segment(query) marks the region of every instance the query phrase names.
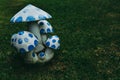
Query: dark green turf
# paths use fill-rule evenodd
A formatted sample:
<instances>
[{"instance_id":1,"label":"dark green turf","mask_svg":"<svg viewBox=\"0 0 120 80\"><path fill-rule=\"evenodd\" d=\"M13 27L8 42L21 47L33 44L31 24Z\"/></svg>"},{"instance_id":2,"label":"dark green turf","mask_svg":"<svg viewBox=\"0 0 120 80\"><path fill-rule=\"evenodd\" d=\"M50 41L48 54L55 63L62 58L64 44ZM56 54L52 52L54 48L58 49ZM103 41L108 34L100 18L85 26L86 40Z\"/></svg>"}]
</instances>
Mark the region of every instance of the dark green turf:
<instances>
[{"instance_id":1,"label":"dark green turf","mask_svg":"<svg viewBox=\"0 0 120 80\"><path fill-rule=\"evenodd\" d=\"M0 80L120 80L120 0L0 0L0 55ZM27 30L27 28L26 23L21 23L11 24L9 21L12 16L29 3L41 8L49 13L54 17L48 21L52 24L52 25L55 31L56 32L52 34L56 34L60 37L61 41L61 49L57 51L55 51L55 57L48 63L42 64L28 65L23 63L23 61L10 45L10 39L12 35L13 34L19 31L23 30Z\"/></svg>"}]
</instances>

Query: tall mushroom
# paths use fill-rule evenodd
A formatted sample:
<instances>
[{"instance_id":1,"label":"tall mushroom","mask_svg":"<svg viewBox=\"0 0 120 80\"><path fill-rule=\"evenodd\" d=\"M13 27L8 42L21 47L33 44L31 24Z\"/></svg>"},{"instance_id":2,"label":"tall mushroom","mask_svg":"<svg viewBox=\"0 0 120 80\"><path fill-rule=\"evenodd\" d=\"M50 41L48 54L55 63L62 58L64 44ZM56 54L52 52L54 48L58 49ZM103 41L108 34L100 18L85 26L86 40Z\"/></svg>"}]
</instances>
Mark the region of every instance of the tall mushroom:
<instances>
[{"instance_id":1,"label":"tall mushroom","mask_svg":"<svg viewBox=\"0 0 120 80\"><path fill-rule=\"evenodd\" d=\"M15 23L23 22L27 22L28 24L28 28L29 26L28 30L31 32L38 38L39 42L38 46L36 48L36 52L40 51L44 49L44 46L42 45L41 34L39 33L39 29L40 30L37 22L38 20L42 20L52 18L52 16L46 12L41 9L34 6L30 4L28 5L21 10L11 18L10 22Z\"/></svg>"}]
</instances>

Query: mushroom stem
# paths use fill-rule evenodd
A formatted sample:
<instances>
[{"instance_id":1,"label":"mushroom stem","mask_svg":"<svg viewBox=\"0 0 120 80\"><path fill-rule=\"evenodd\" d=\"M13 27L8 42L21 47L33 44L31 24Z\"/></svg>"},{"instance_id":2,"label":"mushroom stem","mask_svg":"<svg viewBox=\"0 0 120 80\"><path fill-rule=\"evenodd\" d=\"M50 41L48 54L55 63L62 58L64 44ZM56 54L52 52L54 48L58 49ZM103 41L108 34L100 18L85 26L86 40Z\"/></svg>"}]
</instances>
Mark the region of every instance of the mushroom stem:
<instances>
[{"instance_id":1,"label":"mushroom stem","mask_svg":"<svg viewBox=\"0 0 120 80\"><path fill-rule=\"evenodd\" d=\"M52 49L48 48L47 48L45 52L46 58L45 62L46 61L48 61L52 59L54 55L54 53Z\"/></svg>"},{"instance_id":2,"label":"mushroom stem","mask_svg":"<svg viewBox=\"0 0 120 80\"><path fill-rule=\"evenodd\" d=\"M38 38L38 41L39 43L35 50L35 52L38 52L44 49L44 46L43 46L40 32L40 28L39 27L37 21L33 21L35 22L28 22L29 30L31 32Z\"/></svg>"},{"instance_id":3,"label":"mushroom stem","mask_svg":"<svg viewBox=\"0 0 120 80\"><path fill-rule=\"evenodd\" d=\"M40 30L38 25L36 21L34 22L28 22L29 30L31 32L38 38L40 44L41 42L42 44L40 32L39 30Z\"/></svg>"},{"instance_id":4,"label":"mushroom stem","mask_svg":"<svg viewBox=\"0 0 120 80\"><path fill-rule=\"evenodd\" d=\"M44 46L47 39L47 35L46 34L42 34L41 36L42 40L42 44L43 42Z\"/></svg>"}]
</instances>

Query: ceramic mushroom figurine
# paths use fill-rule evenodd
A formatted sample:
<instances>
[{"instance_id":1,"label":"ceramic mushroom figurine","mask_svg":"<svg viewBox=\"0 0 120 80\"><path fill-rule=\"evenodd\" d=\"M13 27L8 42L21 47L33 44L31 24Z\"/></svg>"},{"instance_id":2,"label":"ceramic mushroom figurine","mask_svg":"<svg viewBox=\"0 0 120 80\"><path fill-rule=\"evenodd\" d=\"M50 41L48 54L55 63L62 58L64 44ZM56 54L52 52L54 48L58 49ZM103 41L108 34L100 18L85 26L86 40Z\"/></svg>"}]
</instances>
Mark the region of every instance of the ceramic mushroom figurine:
<instances>
[{"instance_id":1,"label":"ceramic mushroom figurine","mask_svg":"<svg viewBox=\"0 0 120 80\"><path fill-rule=\"evenodd\" d=\"M19 53L21 53L21 55L24 55L24 58L27 63L36 63L38 61L38 57L37 56L34 52L34 48L38 45L38 40L34 35L33 33L26 31L21 31L17 33L12 36L11 41L12 46L16 48Z\"/></svg>"},{"instance_id":2,"label":"ceramic mushroom figurine","mask_svg":"<svg viewBox=\"0 0 120 80\"><path fill-rule=\"evenodd\" d=\"M53 36L49 38L48 38L47 34L53 32L53 29L50 23L46 20L44 19L48 19L53 17L52 16L46 12L30 4L28 5L11 18L10 22L15 23L23 22L27 22L28 26L28 31L21 31L16 34L13 35L11 39L11 43L18 51L19 52L23 54L25 54L24 58L27 63L32 63L41 62L41 63L49 61L54 55L53 49L59 49L60 45L60 41L58 36ZM29 31L31 32L28 32Z\"/></svg>"},{"instance_id":3,"label":"ceramic mushroom figurine","mask_svg":"<svg viewBox=\"0 0 120 80\"><path fill-rule=\"evenodd\" d=\"M39 21L37 20L42 20L52 18L52 16L46 12L42 10L41 9L34 6L30 4L28 5L21 10L15 15L11 18L10 22L16 23L21 22L27 22L28 24L28 31L32 32L37 38L38 38L39 42L38 46L36 48L36 52L38 52L44 49L44 46L42 45L41 34L39 33L39 29L40 30L37 22Z\"/></svg>"}]
</instances>

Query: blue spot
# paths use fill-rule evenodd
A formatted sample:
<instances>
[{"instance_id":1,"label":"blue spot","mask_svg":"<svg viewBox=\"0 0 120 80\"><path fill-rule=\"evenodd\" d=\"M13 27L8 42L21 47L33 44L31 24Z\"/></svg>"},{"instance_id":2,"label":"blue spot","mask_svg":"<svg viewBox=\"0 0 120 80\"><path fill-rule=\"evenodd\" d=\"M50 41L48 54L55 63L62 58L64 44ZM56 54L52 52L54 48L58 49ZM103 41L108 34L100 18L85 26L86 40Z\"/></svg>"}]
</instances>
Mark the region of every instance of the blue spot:
<instances>
[{"instance_id":1,"label":"blue spot","mask_svg":"<svg viewBox=\"0 0 120 80\"><path fill-rule=\"evenodd\" d=\"M13 42L14 42L14 39L10 40Z\"/></svg>"},{"instance_id":2,"label":"blue spot","mask_svg":"<svg viewBox=\"0 0 120 80\"><path fill-rule=\"evenodd\" d=\"M29 45L28 48L29 52L30 51L34 49L34 46L33 45Z\"/></svg>"},{"instance_id":3,"label":"blue spot","mask_svg":"<svg viewBox=\"0 0 120 80\"><path fill-rule=\"evenodd\" d=\"M45 15L44 17L43 15L43 19L46 19Z\"/></svg>"},{"instance_id":4,"label":"blue spot","mask_svg":"<svg viewBox=\"0 0 120 80\"><path fill-rule=\"evenodd\" d=\"M39 23L40 27L41 26L45 24L42 22Z\"/></svg>"},{"instance_id":5,"label":"blue spot","mask_svg":"<svg viewBox=\"0 0 120 80\"><path fill-rule=\"evenodd\" d=\"M48 33L51 32L49 27L47 30Z\"/></svg>"},{"instance_id":6,"label":"blue spot","mask_svg":"<svg viewBox=\"0 0 120 80\"><path fill-rule=\"evenodd\" d=\"M49 26L51 26L51 24L49 23L46 24Z\"/></svg>"},{"instance_id":7,"label":"blue spot","mask_svg":"<svg viewBox=\"0 0 120 80\"><path fill-rule=\"evenodd\" d=\"M23 20L21 16L19 17L14 21L17 22L22 22L22 20Z\"/></svg>"},{"instance_id":8,"label":"blue spot","mask_svg":"<svg viewBox=\"0 0 120 80\"><path fill-rule=\"evenodd\" d=\"M41 28L40 33L44 33L45 31L46 30L42 29Z\"/></svg>"},{"instance_id":9,"label":"blue spot","mask_svg":"<svg viewBox=\"0 0 120 80\"><path fill-rule=\"evenodd\" d=\"M26 11L23 11L23 13L26 13Z\"/></svg>"},{"instance_id":10,"label":"blue spot","mask_svg":"<svg viewBox=\"0 0 120 80\"><path fill-rule=\"evenodd\" d=\"M27 42L29 41L28 38L24 38L24 41Z\"/></svg>"},{"instance_id":11,"label":"blue spot","mask_svg":"<svg viewBox=\"0 0 120 80\"><path fill-rule=\"evenodd\" d=\"M32 53L32 56L35 57L35 53Z\"/></svg>"},{"instance_id":12,"label":"blue spot","mask_svg":"<svg viewBox=\"0 0 120 80\"><path fill-rule=\"evenodd\" d=\"M52 42L55 43L56 41L57 40L53 39Z\"/></svg>"},{"instance_id":13,"label":"blue spot","mask_svg":"<svg viewBox=\"0 0 120 80\"><path fill-rule=\"evenodd\" d=\"M24 33L24 31L22 31L18 32L19 35L23 35Z\"/></svg>"},{"instance_id":14,"label":"blue spot","mask_svg":"<svg viewBox=\"0 0 120 80\"><path fill-rule=\"evenodd\" d=\"M33 38L33 35L32 34L28 34L29 37Z\"/></svg>"},{"instance_id":15,"label":"blue spot","mask_svg":"<svg viewBox=\"0 0 120 80\"><path fill-rule=\"evenodd\" d=\"M35 21L35 18L32 16L28 16L26 19L26 21Z\"/></svg>"},{"instance_id":16,"label":"blue spot","mask_svg":"<svg viewBox=\"0 0 120 80\"><path fill-rule=\"evenodd\" d=\"M14 16L10 21L10 22L14 22L14 18L15 20Z\"/></svg>"},{"instance_id":17,"label":"blue spot","mask_svg":"<svg viewBox=\"0 0 120 80\"><path fill-rule=\"evenodd\" d=\"M52 45L51 48L55 49L57 47L54 45Z\"/></svg>"},{"instance_id":18,"label":"blue spot","mask_svg":"<svg viewBox=\"0 0 120 80\"><path fill-rule=\"evenodd\" d=\"M60 44L60 40L58 40L59 45Z\"/></svg>"},{"instance_id":19,"label":"blue spot","mask_svg":"<svg viewBox=\"0 0 120 80\"><path fill-rule=\"evenodd\" d=\"M26 9L22 12L25 13L29 10L27 9Z\"/></svg>"},{"instance_id":20,"label":"blue spot","mask_svg":"<svg viewBox=\"0 0 120 80\"><path fill-rule=\"evenodd\" d=\"M19 39L18 42L18 44L22 44L23 40L22 42L22 39Z\"/></svg>"},{"instance_id":21,"label":"blue spot","mask_svg":"<svg viewBox=\"0 0 120 80\"><path fill-rule=\"evenodd\" d=\"M26 52L24 48L21 48L20 51L20 53L25 53Z\"/></svg>"},{"instance_id":22,"label":"blue spot","mask_svg":"<svg viewBox=\"0 0 120 80\"><path fill-rule=\"evenodd\" d=\"M34 40L34 45L37 46L38 45L38 41L36 40Z\"/></svg>"},{"instance_id":23,"label":"blue spot","mask_svg":"<svg viewBox=\"0 0 120 80\"><path fill-rule=\"evenodd\" d=\"M45 53L44 52L40 52L39 56L42 57L46 56L45 55Z\"/></svg>"},{"instance_id":24,"label":"blue spot","mask_svg":"<svg viewBox=\"0 0 120 80\"><path fill-rule=\"evenodd\" d=\"M46 46L50 46L50 42L46 42Z\"/></svg>"},{"instance_id":25,"label":"blue spot","mask_svg":"<svg viewBox=\"0 0 120 80\"><path fill-rule=\"evenodd\" d=\"M41 15L40 15L37 17L41 20L42 18L43 20L47 18L46 17Z\"/></svg>"},{"instance_id":26,"label":"blue spot","mask_svg":"<svg viewBox=\"0 0 120 80\"><path fill-rule=\"evenodd\" d=\"M42 18L39 14L38 18L41 20Z\"/></svg>"}]
</instances>

